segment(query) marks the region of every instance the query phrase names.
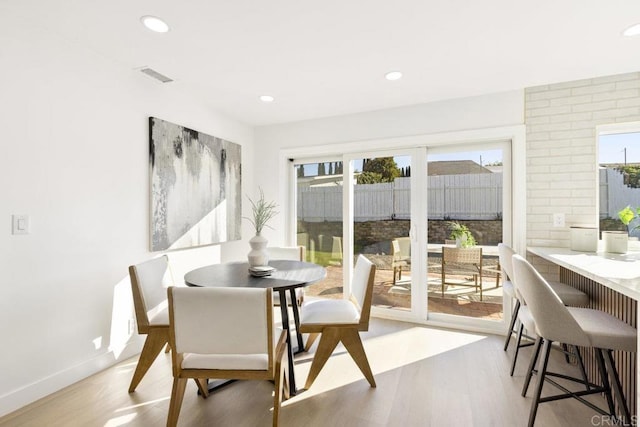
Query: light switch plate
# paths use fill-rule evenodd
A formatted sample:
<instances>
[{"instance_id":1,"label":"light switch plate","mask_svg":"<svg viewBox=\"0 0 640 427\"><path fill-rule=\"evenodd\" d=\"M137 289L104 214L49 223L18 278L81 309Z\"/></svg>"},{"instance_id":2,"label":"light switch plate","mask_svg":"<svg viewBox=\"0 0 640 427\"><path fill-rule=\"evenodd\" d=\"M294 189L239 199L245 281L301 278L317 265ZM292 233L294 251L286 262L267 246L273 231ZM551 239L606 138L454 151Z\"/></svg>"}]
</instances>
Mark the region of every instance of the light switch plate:
<instances>
[{"instance_id":1,"label":"light switch plate","mask_svg":"<svg viewBox=\"0 0 640 427\"><path fill-rule=\"evenodd\" d=\"M12 234L16 235L17 234L29 234L30 228L30 220L28 215L12 215Z\"/></svg>"}]
</instances>

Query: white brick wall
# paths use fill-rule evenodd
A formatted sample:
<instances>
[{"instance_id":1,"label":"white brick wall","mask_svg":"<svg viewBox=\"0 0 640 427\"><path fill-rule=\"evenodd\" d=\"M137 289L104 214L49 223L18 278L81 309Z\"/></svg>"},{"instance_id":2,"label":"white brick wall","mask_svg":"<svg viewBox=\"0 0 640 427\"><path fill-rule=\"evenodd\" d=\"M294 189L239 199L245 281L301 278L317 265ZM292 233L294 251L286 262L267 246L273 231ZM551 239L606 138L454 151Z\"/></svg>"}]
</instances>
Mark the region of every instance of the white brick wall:
<instances>
[{"instance_id":1,"label":"white brick wall","mask_svg":"<svg viewBox=\"0 0 640 427\"><path fill-rule=\"evenodd\" d=\"M636 72L529 88L525 89L525 120L527 131L527 246L569 246L569 225L576 223L593 223L597 213L596 186L596 163L597 143L596 126L614 123L640 121L640 72ZM552 223L552 213L565 213L567 228L553 228ZM557 268L533 259L538 269L557 279Z\"/></svg>"}]
</instances>

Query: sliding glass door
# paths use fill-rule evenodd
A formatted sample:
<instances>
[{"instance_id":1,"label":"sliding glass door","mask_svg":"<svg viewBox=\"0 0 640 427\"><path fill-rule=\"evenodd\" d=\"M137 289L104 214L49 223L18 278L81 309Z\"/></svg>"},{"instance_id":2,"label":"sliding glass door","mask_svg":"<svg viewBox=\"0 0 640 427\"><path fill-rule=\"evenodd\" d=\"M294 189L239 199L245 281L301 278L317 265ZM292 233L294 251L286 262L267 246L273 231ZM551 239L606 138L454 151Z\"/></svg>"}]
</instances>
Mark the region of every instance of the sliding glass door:
<instances>
[{"instance_id":1,"label":"sliding glass door","mask_svg":"<svg viewBox=\"0 0 640 427\"><path fill-rule=\"evenodd\" d=\"M343 298L343 258L344 254L342 245L343 231L343 162L337 158L317 161L311 160L305 162L295 163L296 187L295 205L296 209L296 244L305 247L305 260L327 267L327 279L306 289L306 294L312 297L339 299Z\"/></svg>"},{"instance_id":2,"label":"sliding glass door","mask_svg":"<svg viewBox=\"0 0 640 427\"><path fill-rule=\"evenodd\" d=\"M373 297L373 306L381 310L392 310L406 312L412 312L412 285L413 277L411 257L411 205L412 197L411 179L412 157L410 152L377 152L348 156L352 171L351 189L352 199L344 201L351 204L353 214L350 220L353 256L364 255L376 265L377 270L375 278Z\"/></svg>"},{"instance_id":3,"label":"sliding glass door","mask_svg":"<svg viewBox=\"0 0 640 427\"><path fill-rule=\"evenodd\" d=\"M426 195L428 202L427 210L428 232L428 253L427 257L428 273L427 285L429 314L431 318L447 318L439 314L500 321L503 317L503 297L497 247L498 243L505 241L504 234L505 148L504 144L473 145L430 149L427 154Z\"/></svg>"},{"instance_id":4,"label":"sliding glass door","mask_svg":"<svg viewBox=\"0 0 640 427\"><path fill-rule=\"evenodd\" d=\"M339 298L343 296L343 286L348 288L352 269L357 256L363 255L373 262L377 267L373 297L373 315L408 320L453 323L503 321L503 302L497 244L508 240L506 231L510 226L510 145L507 141L453 146L426 148L422 147L349 153L326 161L295 161L296 175L296 221L297 242L307 247L307 259L326 266L329 273L325 284L309 287L311 297ZM454 230L469 231L464 243L456 242Z\"/></svg>"}]
</instances>

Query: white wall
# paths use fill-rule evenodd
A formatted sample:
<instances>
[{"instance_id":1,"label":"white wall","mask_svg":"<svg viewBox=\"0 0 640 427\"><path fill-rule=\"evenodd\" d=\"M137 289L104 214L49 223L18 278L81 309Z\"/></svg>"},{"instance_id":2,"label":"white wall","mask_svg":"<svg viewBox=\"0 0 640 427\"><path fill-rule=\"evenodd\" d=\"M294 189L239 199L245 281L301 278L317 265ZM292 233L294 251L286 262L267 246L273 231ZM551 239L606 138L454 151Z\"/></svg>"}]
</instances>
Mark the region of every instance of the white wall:
<instances>
[{"instance_id":1,"label":"white wall","mask_svg":"<svg viewBox=\"0 0 640 427\"><path fill-rule=\"evenodd\" d=\"M569 247L569 225L583 223L598 223L598 178L596 172L597 150L597 126L640 121L640 72L630 73L527 88L525 98L527 140L527 245ZM557 279L558 267L534 258L536 268L551 279ZM565 213L565 227L553 227L553 213Z\"/></svg>"},{"instance_id":2,"label":"white wall","mask_svg":"<svg viewBox=\"0 0 640 427\"><path fill-rule=\"evenodd\" d=\"M343 154L346 142L351 147L360 144L363 151L371 147L371 141L398 138L398 144L406 144L399 140L403 137L519 125L524 123L523 91L513 91L469 98L451 100L351 115L327 118L294 123L260 127L256 128L256 144L255 155L260 161L255 164L255 172L268 198L278 200L286 209L287 198L284 173L275 170L282 167L280 160L282 149L309 147L329 146L315 151L336 154ZM285 228L285 215L279 215L274 222L274 228L279 231ZM284 238L284 234L269 230L270 241L278 242Z\"/></svg>"},{"instance_id":3,"label":"white wall","mask_svg":"<svg viewBox=\"0 0 640 427\"><path fill-rule=\"evenodd\" d=\"M134 71L56 37L14 17L0 16L0 121L2 154L0 158L0 215L3 237L0 241L0 335L3 343L0 355L0 416L139 351L142 341L135 335L129 339L127 321L132 315L127 266L157 255L148 252L148 197L149 192L148 143L148 116L154 116L241 144L243 153L243 191L252 180L253 129L216 113L188 96L178 82L162 85ZM245 241L170 253L176 279L181 282L184 271L192 266L244 257L249 249ZM31 218L31 235L11 235L11 214L28 214ZM244 226L244 237L249 235L249 228Z\"/></svg>"}]
</instances>

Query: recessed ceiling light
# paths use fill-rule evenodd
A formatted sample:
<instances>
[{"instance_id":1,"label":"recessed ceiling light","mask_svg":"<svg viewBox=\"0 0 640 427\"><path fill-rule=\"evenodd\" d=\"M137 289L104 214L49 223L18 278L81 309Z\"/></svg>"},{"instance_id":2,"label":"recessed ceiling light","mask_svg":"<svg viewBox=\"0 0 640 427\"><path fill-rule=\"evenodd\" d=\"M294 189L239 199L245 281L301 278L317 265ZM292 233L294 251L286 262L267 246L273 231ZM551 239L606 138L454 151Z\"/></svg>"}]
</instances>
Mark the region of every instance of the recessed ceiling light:
<instances>
[{"instance_id":1,"label":"recessed ceiling light","mask_svg":"<svg viewBox=\"0 0 640 427\"><path fill-rule=\"evenodd\" d=\"M640 35L640 24L636 24L629 27L623 31L623 35L629 37Z\"/></svg>"},{"instance_id":2,"label":"recessed ceiling light","mask_svg":"<svg viewBox=\"0 0 640 427\"><path fill-rule=\"evenodd\" d=\"M259 99L263 102L268 103L272 102L274 101L274 97L269 95L261 95Z\"/></svg>"},{"instance_id":3,"label":"recessed ceiling light","mask_svg":"<svg viewBox=\"0 0 640 427\"><path fill-rule=\"evenodd\" d=\"M169 26L161 19L154 16L147 15L140 18L140 20L144 26L153 31L156 32L164 33L169 31Z\"/></svg>"},{"instance_id":4,"label":"recessed ceiling light","mask_svg":"<svg viewBox=\"0 0 640 427\"><path fill-rule=\"evenodd\" d=\"M402 78L402 73L399 71L392 71L385 74L385 77L386 79L391 81L398 80Z\"/></svg>"}]
</instances>

